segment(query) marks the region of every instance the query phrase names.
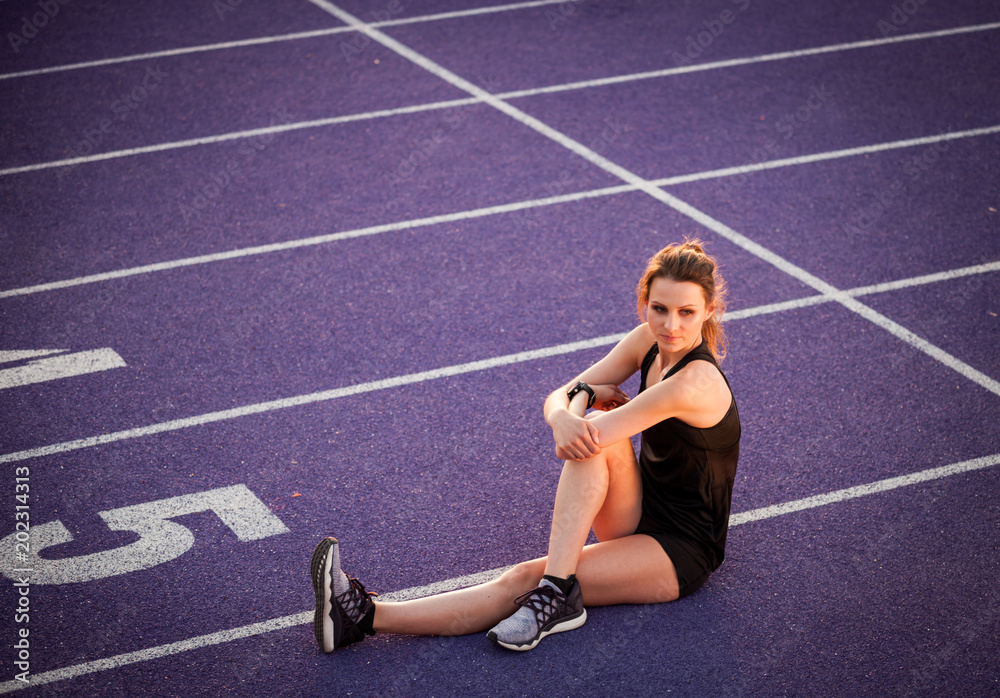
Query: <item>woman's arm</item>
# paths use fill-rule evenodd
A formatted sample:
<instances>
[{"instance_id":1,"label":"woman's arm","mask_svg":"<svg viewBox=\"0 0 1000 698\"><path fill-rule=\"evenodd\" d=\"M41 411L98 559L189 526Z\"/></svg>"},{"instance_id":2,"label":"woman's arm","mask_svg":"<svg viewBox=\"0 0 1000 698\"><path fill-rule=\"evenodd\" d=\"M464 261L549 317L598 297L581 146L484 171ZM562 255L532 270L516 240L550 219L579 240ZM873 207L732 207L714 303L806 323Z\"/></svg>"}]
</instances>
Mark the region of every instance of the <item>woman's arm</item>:
<instances>
[{"instance_id":1,"label":"woman's arm","mask_svg":"<svg viewBox=\"0 0 1000 698\"><path fill-rule=\"evenodd\" d=\"M587 392L576 393L571 403L568 397L569 385L559 388L548 396L543 407L546 421L551 428L556 445L556 455L562 460L581 460L600 453L597 428L583 418L588 399Z\"/></svg>"},{"instance_id":2,"label":"woman's arm","mask_svg":"<svg viewBox=\"0 0 1000 698\"><path fill-rule=\"evenodd\" d=\"M610 412L595 413L587 420L595 426L597 431L596 439L607 445L632 436L666 419L677 417L695 426L703 423L705 428L719 422L728 410L732 400L732 396L719 370L709 362L696 361L690 363L673 376L649 388L625 405Z\"/></svg>"},{"instance_id":3,"label":"woman's arm","mask_svg":"<svg viewBox=\"0 0 1000 698\"><path fill-rule=\"evenodd\" d=\"M642 358L654 339L645 324L641 325L628 334L602 359L565 385L558 388L547 397L543 409L546 421L552 429L558 458L580 460L600 453L600 447L597 429L591 420L584 419L588 397L585 392L578 393L570 404L567 391L581 379L596 389L602 408L614 403L625 403L629 399L616 387L639 369Z\"/></svg>"}]
</instances>

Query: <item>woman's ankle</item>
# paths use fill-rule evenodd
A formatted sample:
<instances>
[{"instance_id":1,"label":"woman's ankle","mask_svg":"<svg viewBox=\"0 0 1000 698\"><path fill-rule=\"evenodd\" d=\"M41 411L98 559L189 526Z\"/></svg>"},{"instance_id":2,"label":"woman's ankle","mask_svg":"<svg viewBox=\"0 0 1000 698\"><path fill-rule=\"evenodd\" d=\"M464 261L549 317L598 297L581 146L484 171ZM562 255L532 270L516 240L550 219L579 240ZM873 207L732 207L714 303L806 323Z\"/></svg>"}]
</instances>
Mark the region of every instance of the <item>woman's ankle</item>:
<instances>
[{"instance_id":1,"label":"woman's ankle","mask_svg":"<svg viewBox=\"0 0 1000 698\"><path fill-rule=\"evenodd\" d=\"M549 574L544 574L543 579L548 581L555 585L564 595L568 595L575 581L575 574L571 574L565 577L561 577Z\"/></svg>"}]
</instances>

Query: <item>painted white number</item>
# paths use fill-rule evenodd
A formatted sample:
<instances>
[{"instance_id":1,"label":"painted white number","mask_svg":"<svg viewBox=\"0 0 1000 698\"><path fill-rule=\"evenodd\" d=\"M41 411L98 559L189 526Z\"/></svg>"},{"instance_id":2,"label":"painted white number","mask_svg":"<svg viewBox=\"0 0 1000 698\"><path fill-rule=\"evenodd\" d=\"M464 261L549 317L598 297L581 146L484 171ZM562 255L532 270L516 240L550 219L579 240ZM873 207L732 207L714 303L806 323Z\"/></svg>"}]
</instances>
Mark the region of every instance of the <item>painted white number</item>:
<instances>
[{"instance_id":1,"label":"painted white number","mask_svg":"<svg viewBox=\"0 0 1000 698\"><path fill-rule=\"evenodd\" d=\"M126 366L125 360L109 347L100 349L67 354L65 350L0 351L0 364L32 359L29 363L19 366L0 370L0 389L9 388L109 370Z\"/></svg>"},{"instance_id":2,"label":"painted white number","mask_svg":"<svg viewBox=\"0 0 1000 698\"><path fill-rule=\"evenodd\" d=\"M0 541L4 575L13 579L20 575L12 569L31 569L30 577L32 584L61 584L89 581L146 569L174 560L194 545L194 534L187 528L168 519L198 512L212 511L244 542L289 532L288 528L243 484L99 512L111 531L135 531L140 537L139 541L114 549L65 559L48 559L38 556L43 549L73 541L73 536L59 520L30 528L29 551L25 560L14 549L20 540L22 552L24 535L12 534ZM6 561L14 559L16 554L18 558L15 568Z\"/></svg>"}]
</instances>

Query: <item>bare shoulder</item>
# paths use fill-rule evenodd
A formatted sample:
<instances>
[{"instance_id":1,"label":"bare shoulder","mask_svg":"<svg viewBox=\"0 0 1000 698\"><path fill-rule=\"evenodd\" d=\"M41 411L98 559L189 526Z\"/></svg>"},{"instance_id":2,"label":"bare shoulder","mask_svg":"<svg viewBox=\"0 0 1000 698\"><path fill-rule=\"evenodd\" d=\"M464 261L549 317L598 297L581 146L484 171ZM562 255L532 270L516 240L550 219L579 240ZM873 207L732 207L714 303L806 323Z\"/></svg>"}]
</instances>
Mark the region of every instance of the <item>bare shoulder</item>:
<instances>
[{"instance_id":1,"label":"bare shoulder","mask_svg":"<svg viewBox=\"0 0 1000 698\"><path fill-rule=\"evenodd\" d=\"M707 360L692 360L675 374L671 379L677 379L677 384L689 386L700 391L710 391L719 386L726 386L725 380L719 368Z\"/></svg>"},{"instance_id":2,"label":"bare shoulder","mask_svg":"<svg viewBox=\"0 0 1000 698\"><path fill-rule=\"evenodd\" d=\"M586 370L570 383L581 380L593 385L604 384L619 385L641 368L643 357L655 340L645 324L635 328L624 337L600 360Z\"/></svg>"},{"instance_id":3,"label":"bare shoulder","mask_svg":"<svg viewBox=\"0 0 1000 698\"><path fill-rule=\"evenodd\" d=\"M628 351L628 353L636 358L637 365L640 365L650 348L656 341L655 337L646 322L634 328L622 341L621 346Z\"/></svg>"},{"instance_id":4,"label":"bare shoulder","mask_svg":"<svg viewBox=\"0 0 1000 698\"><path fill-rule=\"evenodd\" d=\"M680 418L697 427L706 428L719 422L729 409L733 396L719 368L707 361L696 360L690 362L674 375L668 381L681 397Z\"/></svg>"}]
</instances>

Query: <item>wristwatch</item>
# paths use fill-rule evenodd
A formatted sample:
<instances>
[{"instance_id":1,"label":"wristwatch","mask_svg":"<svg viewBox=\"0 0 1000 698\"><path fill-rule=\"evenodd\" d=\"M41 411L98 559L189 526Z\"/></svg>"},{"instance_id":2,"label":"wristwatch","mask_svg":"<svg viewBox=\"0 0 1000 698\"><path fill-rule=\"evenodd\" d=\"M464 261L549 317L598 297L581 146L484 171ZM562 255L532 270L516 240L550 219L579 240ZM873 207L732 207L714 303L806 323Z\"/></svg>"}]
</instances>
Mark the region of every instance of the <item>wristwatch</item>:
<instances>
[{"instance_id":1,"label":"wristwatch","mask_svg":"<svg viewBox=\"0 0 1000 698\"><path fill-rule=\"evenodd\" d=\"M595 391L586 383L582 381L578 381L567 393L569 401L572 402L573 398L581 391L586 392L589 396L587 405L587 409L592 407L596 399Z\"/></svg>"}]
</instances>

